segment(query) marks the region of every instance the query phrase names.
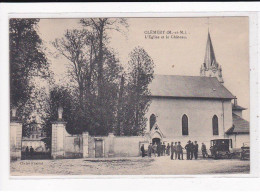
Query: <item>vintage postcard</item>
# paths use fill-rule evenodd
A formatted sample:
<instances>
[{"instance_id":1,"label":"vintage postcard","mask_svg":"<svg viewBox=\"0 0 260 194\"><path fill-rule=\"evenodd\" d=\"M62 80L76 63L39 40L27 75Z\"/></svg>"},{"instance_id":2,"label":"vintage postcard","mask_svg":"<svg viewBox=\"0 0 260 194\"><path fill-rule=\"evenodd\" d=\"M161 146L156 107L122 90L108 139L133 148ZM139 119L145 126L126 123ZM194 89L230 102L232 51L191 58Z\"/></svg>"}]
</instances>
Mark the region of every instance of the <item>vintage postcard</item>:
<instances>
[{"instance_id":1,"label":"vintage postcard","mask_svg":"<svg viewBox=\"0 0 260 194\"><path fill-rule=\"evenodd\" d=\"M179 175L250 174L250 145L249 50L249 17L244 16L206 17L135 17L54 18L9 18L10 85L10 176L94 175Z\"/></svg>"}]
</instances>

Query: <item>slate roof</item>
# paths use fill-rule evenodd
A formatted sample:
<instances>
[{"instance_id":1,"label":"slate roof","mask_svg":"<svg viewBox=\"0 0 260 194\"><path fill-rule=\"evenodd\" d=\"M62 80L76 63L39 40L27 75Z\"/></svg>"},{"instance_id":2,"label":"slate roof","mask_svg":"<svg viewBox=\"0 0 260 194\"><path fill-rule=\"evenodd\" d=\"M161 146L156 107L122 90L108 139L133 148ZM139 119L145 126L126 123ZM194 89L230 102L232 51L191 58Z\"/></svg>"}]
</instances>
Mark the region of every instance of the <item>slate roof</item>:
<instances>
[{"instance_id":1,"label":"slate roof","mask_svg":"<svg viewBox=\"0 0 260 194\"><path fill-rule=\"evenodd\" d=\"M232 127L225 133L228 134L249 134L249 122L237 115L233 113L232 115L233 119L233 127Z\"/></svg>"},{"instance_id":2,"label":"slate roof","mask_svg":"<svg viewBox=\"0 0 260 194\"><path fill-rule=\"evenodd\" d=\"M151 91L151 96L161 97L165 97L198 98L222 99L231 99L235 98L230 91L225 88L215 77L188 76L168 75L154 75L154 78L152 82L149 87Z\"/></svg>"},{"instance_id":3,"label":"slate roof","mask_svg":"<svg viewBox=\"0 0 260 194\"><path fill-rule=\"evenodd\" d=\"M247 109L238 105L234 105L232 102L232 110L245 110Z\"/></svg>"}]
</instances>

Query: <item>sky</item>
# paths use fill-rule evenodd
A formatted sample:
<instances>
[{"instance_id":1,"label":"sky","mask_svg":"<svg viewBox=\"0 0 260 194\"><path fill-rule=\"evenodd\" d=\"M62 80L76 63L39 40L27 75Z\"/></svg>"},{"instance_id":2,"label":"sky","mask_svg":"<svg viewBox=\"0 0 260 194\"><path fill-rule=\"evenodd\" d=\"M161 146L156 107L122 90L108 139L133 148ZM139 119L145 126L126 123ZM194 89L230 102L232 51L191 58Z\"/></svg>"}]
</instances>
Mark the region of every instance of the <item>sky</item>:
<instances>
[{"instance_id":1,"label":"sky","mask_svg":"<svg viewBox=\"0 0 260 194\"><path fill-rule=\"evenodd\" d=\"M181 75L200 76L200 67L204 60L208 30L210 34L217 62L222 66L222 72L224 80L224 86L231 91L232 94L238 98L238 104L248 109L243 112L243 117L247 120L249 120L249 33L248 17L201 17L186 18L128 18L127 21L129 25L128 29L123 29L124 33L113 31L109 31L110 41L109 46L114 49L118 56L122 65L127 68L127 62L129 58L129 53L137 46L143 47L151 57L155 64L155 74L174 75ZM62 57L53 57L57 54L55 49L50 43L57 38L61 38L67 29L79 29L83 28L79 23L79 19L41 19L39 23L39 34L43 41L49 52L48 57L57 82L64 78L68 61ZM183 32L182 38L170 37L175 35L169 33L169 31L177 33ZM157 34L150 34L160 38L151 39L144 35L148 35L151 31ZM165 38L168 34L168 39Z\"/></svg>"}]
</instances>

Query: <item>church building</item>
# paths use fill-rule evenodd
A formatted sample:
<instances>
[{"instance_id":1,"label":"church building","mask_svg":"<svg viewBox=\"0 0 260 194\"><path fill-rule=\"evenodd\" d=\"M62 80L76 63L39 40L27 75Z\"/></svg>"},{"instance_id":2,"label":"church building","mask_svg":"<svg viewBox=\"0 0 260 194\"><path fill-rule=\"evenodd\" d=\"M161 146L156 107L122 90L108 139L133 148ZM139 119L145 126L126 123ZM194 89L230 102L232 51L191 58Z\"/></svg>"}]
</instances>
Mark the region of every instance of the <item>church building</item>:
<instances>
[{"instance_id":1,"label":"church building","mask_svg":"<svg viewBox=\"0 0 260 194\"><path fill-rule=\"evenodd\" d=\"M168 143L180 141L184 147L188 140L197 141L200 146L203 141L209 149L210 140L216 139L229 138L233 139L233 147L237 148L241 147L244 143L249 143L249 122L242 118L242 111L246 109L238 105L236 97L224 86L224 81L222 75L222 67L217 63L210 35L210 33L208 33L204 62L201 66L200 71L200 76L159 75L155 75L150 87L151 93L151 104L147 113L148 120L145 135L150 142L163 142Z\"/></svg>"}]
</instances>

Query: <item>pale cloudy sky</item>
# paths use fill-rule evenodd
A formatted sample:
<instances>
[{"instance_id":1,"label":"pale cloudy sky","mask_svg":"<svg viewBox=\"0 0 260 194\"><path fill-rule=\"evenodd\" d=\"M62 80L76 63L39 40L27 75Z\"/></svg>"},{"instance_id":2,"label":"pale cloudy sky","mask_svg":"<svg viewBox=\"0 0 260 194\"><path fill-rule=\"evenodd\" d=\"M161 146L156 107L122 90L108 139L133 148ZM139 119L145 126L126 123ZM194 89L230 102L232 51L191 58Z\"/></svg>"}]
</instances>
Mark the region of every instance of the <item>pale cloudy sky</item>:
<instances>
[{"instance_id":1,"label":"pale cloudy sky","mask_svg":"<svg viewBox=\"0 0 260 194\"><path fill-rule=\"evenodd\" d=\"M248 17L210 17L210 19L206 18L128 18L129 28L125 36L117 32L110 32L111 39L110 46L116 51L123 66L127 66L128 57L129 53L137 46L143 47L153 59L156 66L155 69L155 74L180 75L184 75L199 76L200 67L204 59L208 29L208 25L217 61L222 66L224 82L225 87L229 89L233 95L237 96L239 105L248 108L244 113L244 118L249 120L249 56ZM56 51L50 43L63 35L66 29L82 28L79 23L79 19L40 19L39 28L40 35L44 42L50 52ZM144 32L152 30L177 31L183 30L187 32L187 39L145 39ZM48 55L51 62L51 66L56 76L57 80L65 75L67 61L63 57L58 58Z\"/></svg>"}]
</instances>

